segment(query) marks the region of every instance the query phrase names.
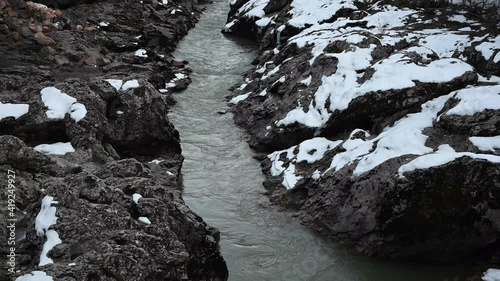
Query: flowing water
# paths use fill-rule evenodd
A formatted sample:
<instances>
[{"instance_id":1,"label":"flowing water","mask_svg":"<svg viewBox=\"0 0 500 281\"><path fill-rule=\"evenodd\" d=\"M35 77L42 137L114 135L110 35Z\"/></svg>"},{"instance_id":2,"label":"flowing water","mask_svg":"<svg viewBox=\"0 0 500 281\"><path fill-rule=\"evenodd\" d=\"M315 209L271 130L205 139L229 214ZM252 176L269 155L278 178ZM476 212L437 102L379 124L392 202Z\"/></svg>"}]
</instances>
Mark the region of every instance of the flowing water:
<instances>
[{"instance_id":1,"label":"flowing water","mask_svg":"<svg viewBox=\"0 0 500 281\"><path fill-rule=\"evenodd\" d=\"M470 269L459 267L453 268L382 262L368 258L344 247L321 239L302 226L288 214L279 212L269 204L262 185L263 178L258 162L252 158L252 153L245 141L246 133L233 124L231 114L221 115L216 112L226 108L224 97L230 93L226 90L240 80L242 73L250 67L250 63L256 55L256 45L249 41L225 37L219 32L225 22L229 4L227 0L215 0L206 10L198 24L181 43L175 54L176 58L189 61L193 72L191 76L193 82L187 90L174 96L179 104L172 109L169 117L180 132L185 161L183 166L184 186L184 197L187 205L203 217L206 222L221 230L221 251L228 264L231 281L281 280L368 281L426 281L463 280L460 276Z\"/></svg>"}]
</instances>

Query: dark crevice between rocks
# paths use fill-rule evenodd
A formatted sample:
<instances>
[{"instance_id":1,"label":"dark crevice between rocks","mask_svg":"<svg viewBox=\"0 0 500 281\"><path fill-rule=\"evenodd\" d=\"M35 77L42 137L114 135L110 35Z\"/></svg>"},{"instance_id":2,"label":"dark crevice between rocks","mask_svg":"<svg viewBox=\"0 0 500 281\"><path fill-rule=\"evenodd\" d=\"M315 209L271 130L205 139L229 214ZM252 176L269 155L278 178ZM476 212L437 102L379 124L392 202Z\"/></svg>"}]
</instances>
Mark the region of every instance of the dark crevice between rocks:
<instances>
[{"instance_id":1,"label":"dark crevice between rocks","mask_svg":"<svg viewBox=\"0 0 500 281\"><path fill-rule=\"evenodd\" d=\"M60 142L69 142L70 140L69 136L66 133L66 127L63 121L50 121L45 123L22 126L13 123L11 124L0 124L0 135L12 135L17 137L27 144L26 145L33 147L42 144L50 144Z\"/></svg>"}]
</instances>

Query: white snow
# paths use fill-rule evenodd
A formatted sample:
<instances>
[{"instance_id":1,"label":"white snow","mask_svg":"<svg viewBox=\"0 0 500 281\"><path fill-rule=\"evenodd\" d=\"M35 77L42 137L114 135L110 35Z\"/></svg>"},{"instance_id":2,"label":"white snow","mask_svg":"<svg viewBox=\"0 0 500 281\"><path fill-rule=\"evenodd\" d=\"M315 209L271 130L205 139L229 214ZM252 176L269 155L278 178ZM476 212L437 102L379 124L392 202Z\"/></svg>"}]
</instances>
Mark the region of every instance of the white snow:
<instances>
[{"instance_id":1,"label":"white snow","mask_svg":"<svg viewBox=\"0 0 500 281\"><path fill-rule=\"evenodd\" d=\"M313 163L322 159L325 153L330 150L338 146L343 141L331 141L325 138L321 137L318 137L304 141L299 145L299 149L296 160L299 163L305 161L308 163Z\"/></svg>"},{"instance_id":2,"label":"white snow","mask_svg":"<svg viewBox=\"0 0 500 281\"><path fill-rule=\"evenodd\" d=\"M74 119L77 122L84 118L87 112L86 108L83 104L77 103L76 99L62 92L58 89L54 87L47 87L41 90L41 98L45 106L48 107L46 114L49 119L63 119L68 112L73 120Z\"/></svg>"},{"instance_id":3,"label":"white snow","mask_svg":"<svg viewBox=\"0 0 500 281\"><path fill-rule=\"evenodd\" d=\"M293 26L301 28L308 24L312 25L331 18L340 10L344 8L350 8L355 10L356 8L353 0L346 0L342 1L336 0L294 0L291 4L291 9L289 12L292 16L288 23Z\"/></svg>"},{"instance_id":4,"label":"white snow","mask_svg":"<svg viewBox=\"0 0 500 281\"><path fill-rule=\"evenodd\" d=\"M241 101L245 100L250 94L251 93L247 93L245 94L239 95L233 98L228 102L231 104L237 104Z\"/></svg>"},{"instance_id":5,"label":"white snow","mask_svg":"<svg viewBox=\"0 0 500 281\"><path fill-rule=\"evenodd\" d=\"M166 171L166 174L170 176L174 176L174 173L170 172L171 171Z\"/></svg>"},{"instance_id":6,"label":"white snow","mask_svg":"<svg viewBox=\"0 0 500 281\"><path fill-rule=\"evenodd\" d=\"M165 160L161 160L155 159L149 162L151 164L159 164Z\"/></svg>"},{"instance_id":7,"label":"white snow","mask_svg":"<svg viewBox=\"0 0 500 281\"><path fill-rule=\"evenodd\" d=\"M57 142L59 143L47 144L41 144L34 147L34 150L41 152L45 154L60 155L64 155L68 153L75 152L75 150L71 144L70 142L62 143L64 142Z\"/></svg>"},{"instance_id":8,"label":"white snow","mask_svg":"<svg viewBox=\"0 0 500 281\"><path fill-rule=\"evenodd\" d=\"M444 114L449 115L473 115L478 112L481 112L487 109L498 110L500 109L500 85L490 86L476 87L468 88L457 91L454 98L461 100L457 105L449 110Z\"/></svg>"},{"instance_id":9,"label":"white snow","mask_svg":"<svg viewBox=\"0 0 500 281\"><path fill-rule=\"evenodd\" d=\"M498 149L500 149L500 136L494 136L490 137L470 137L469 139L479 150L484 151L490 151L494 152Z\"/></svg>"},{"instance_id":10,"label":"white snow","mask_svg":"<svg viewBox=\"0 0 500 281\"><path fill-rule=\"evenodd\" d=\"M0 102L0 120L7 117L13 117L17 119L18 118L23 115L28 113L29 109L29 105L27 104L14 104L8 103L4 104Z\"/></svg>"},{"instance_id":11,"label":"white snow","mask_svg":"<svg viewBox=\"0 0 500 281\"><path fill-rule=\"evenodd\" d=\"M248 17L254 17L261 18L265 15L264 8L270 0L251 0L245 4L237 11L242 12Z\"/></svg>"},{"instance_id":12,"label":"white snow","mask_svg":"<svg viewBox=\"0 0 500 281\"><path fill-rule=\"evenodd\" d=\"M188 76L183 73L176 73L174 74L177 79L181 79L188 78L186 77Z\"/></svg>"},{"instance_id":13,"label":"white snow","mask_svg":"<svg viewBox=\"0 0 500 281\"><path fill-rule=\"evenodd\" d=\"M481 53L487 61L488 60L497 52L497 54L493 59L493 63L498 63L500 60L500 54L499 56L500 50L500 35L494 38L489 38L487 41L480 44L475 47L475 49Z\"/></svg>"},{"instance_id":14,"label":"white snow","mask_svg":"<svg viewBox=\"0 0 500 281\"><path fill-rule=\"evenodd\" d=\"M264 17L260 19L255 22L256 25L260 27L264 27L268 25L270 22L271 24L272 19L267 17Z\"/></svg>"},{"instance_id":15,"label":"white snow","mask_svg":"<svg viewBox=\"0 0 500 281\"><path fill-rule=\"evenodd\" d=\"M267 89L265 89L260 93L257 95L261 96L266 96L267 94Z\"/></svg>"},{"instance_id":16,"label":"white snow","mask_svg":"<svg viewBox=\"0 0 500 281\"><path fill-rule=\"evenodd\" d=\"M151 221L146 217L139 217L138 219L139 221L144 223L147 224L151 224Z\"/></svg>"},{"instance_id":17,"label":"white snow","mask_svg":"<svg viewBox=\"0 0 500 281\"><path fill-rule=\"evenodd\" d=\"M135 80L130 80L124 83L122 87L121 88L122 91L127 91L129 89L139 88L139 84L138 80L133 79Z\"/></svg>"},{"instance_id":18,"label":"white snow","mask_svg":"<svg viewBox=\"0 0 500 281\"><path fill-rule=\"evenodd\" d=\"M468 152L457 152L450 146L446 144L438 146L438 151L428 154L419 157L404 165L399 168L398 172L401 177L404 177L404 173L409 172L420 169L427 169L429 168L443 165L453 161L454 160L461 157L468 157L478 159L482 159L487 160L494 163L500 163L500 156L491 155L487 154L476 154Z\"/></svg>"},{"instance_id":19,"label":"white snow","mask_svg":"<svg viewBox=\"0 0 500 281\"><path fill-rule=\"evenodd\" d=\"M312 81L312 76L310 75L309 74L308 78L304 79L305 80L300 81L300 83L305 85L306 86L310 86L310 85Z\"/></svg>"},{"instance_id":20,"label":"white snow","mask_svg":"<svg viewBox=\"0 0 500 281\"><path fill-rule=\"evenodd\" d=\"M100 22L99 25L101 27L105 27L109 26L109 22Z\"/></svg>"},{"instance_id":21,"label":"white snow","mask_svg":"<svg viewBox=\"0 0 500 281\"><path fill-rule=\"evenodd\" d=\"M53 281L53 279L52 277L47 275L45 272L39 271L32 271L31 273L23 275L19 277L17 277L15 281Z\"/></svg>"},{"instance_id":22,"label":"white snow","mask_svg":"<svg viewBox=\"0 0 500 281\"><path fill-rule=\"evenodd\" d=\"M290 163L287 169L285 169L283 176L283 180L282 185L288 190L293 189L298 181L303 178L302 176L298 176L294 173L296 173L295 165L291 163Z\"/></svg>"},{"instance_id":23,"label":"white snow","mask_svg":"<svg viewBox=\"0 0 500 281\"><path fill-rule=\"evenodd\" d=\"M309 163L313 163L323 158L326 152L338 146L343 141L331 141L322 137L318 137L304 141L298 145L298 150L297 154L294 153L297 147L296 145L288 149L274 152L268 155L268 157L272 164L270 170L271 176L278 176L283 174L283 180L282 184L288 189L294 188L296 184L304 176L296 176L296 170L295 163L305 162ZM286 153L286 157L290 162L287 168L283 167L284 162L279 159L283 153ZM313 174L320 171L312 173L311 177L319 177Z\"/></svg>"},{"instance_id":24,"label":"white snow","mask_svg":"<svg viewBox=\"0 0 500 281\"><path fill-rule=\"evenodd\" d=\"M106 81L113 87L117 90L119 91L121 88L123 84L123 80L115 79L107 79L104 81Z\"/></svg>"},{"instance_id":25,"label":"white snow","mask_svg":"<svg viewBox=\"0 0 500 281\"><path fill-rule=\"evenodd\" d=\"M137 205L139 200L141 197L142 199L142 195L138 194L139 193L134 193L132 197L133 203L134 201Z\"/></svg>"},{"instance_id":26,"label":"white snow","mask_svg":"<svg viewBox=\"0 0 500 281\"><path fill-rule=\"evenodd\" d=\"M145 49L139 49L133 54L136 56L145 58L148 57L147 52Z\"/></svg>"},{"instance_id":27,"label":"white snow","mask_svg":"<svg viewBox=\"0 0 500 281\"><path fill-rule=\"evenodd\" d=\"M35 229L40 237L45 234L47 240L44 244L40 258L39 266L53 263L52 259L47 257L47 253L55 246L62 242L58 234L55 230L49 230L50 226L54 225L57 221L56 212L56 208L51 205L59 203L53 200L53 197L46 195L42 200L40 212L38 214L35 220Z\"/></svg>"},{"instance_id":28,"label":"white snow","mask_svg":"<svg viewBox=\"0 0 500 281\"><path fill-rule=\"evenodd\" d=\"M68 266L76 266L76 263L69 263Z\"/></svg>"},{"instance_id":29,"label":"white snow","mask_svg":"<svg viewBox=\"0 0 500 281\"><path fill-rule=\"evenodd\" d=\"M107 79L104 81L106 81L118 91L126 91L129 89L137 88L141 85L139 85L139 81L135 79L133 80L129 80L124 83L123 80L117 79Z\"/></svg>"},{"instance_id":30,"label":"white snow","mask_svg":"<svg viewBox=\"0 0 500 281\"><path fill-rule=\"evenodd\" d=\"M483 277L482 278L483 281L500 281L500 269L496 269L490 268L485 272Z\"/></svg>"}]
</instances>

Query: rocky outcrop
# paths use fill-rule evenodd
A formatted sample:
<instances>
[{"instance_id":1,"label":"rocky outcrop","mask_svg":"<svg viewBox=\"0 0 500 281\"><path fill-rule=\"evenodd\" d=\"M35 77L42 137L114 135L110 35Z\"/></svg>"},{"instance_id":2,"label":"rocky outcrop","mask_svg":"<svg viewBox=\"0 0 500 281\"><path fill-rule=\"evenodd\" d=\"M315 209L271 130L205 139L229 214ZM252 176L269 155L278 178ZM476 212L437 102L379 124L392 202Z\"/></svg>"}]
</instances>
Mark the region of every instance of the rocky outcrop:
<instances>
[{"instance_id":1,"label":"rocky outcrop","mask_svg":"<svg viewBox=\"0 0 500 281\"><path fill-rule=\"evenodd\" d=\"M233 10L223 31L246 36L245 30L258 40L261 47L255 68L248 72L241 83L233 88L231 103L235 122L250 133L250 145L261 153L263 171L267 178L264 185L273 203L295 210L302 222L327 236L356 246L359 250L368 254L386 258L450 263L466 260L494 260L500 254L500 207L497 203L500 195L500 122L500 79L497 69L500 65L500 39L495 30L499 27L485 23L459 6L447 6L445 1L435 1L433 9L422 9L422 3L403 4L399 1L380 1L372 5L358 1L247 1Z\"/></svg>"},{"instance_id":2,"label":"rocky outcrop","mask_svg":"<svg viewBox=\"0 0 500 281\"><path fill-rule=\"evenodd\" d=\"M106 1L97 3L80 1L56 2L69 9L56 10L39 4L0 0L1 24L8 24L0 38L0 170L11 179L11 186L0 194L2 205L0 216L2 237L14 236L16 254L14 274L1 274L1 280L227 280L228 270L218 248L220 233L187 207L182 199L180 170L183 162L178 133L167 118L173 90L184 88L190 81L185 63L176 61L170 54L178 42L196 22L200 11L197 1L127 2ZM5 225L12 216L16 219L15 231ZM5 243L0 248L1 255L7 256L11 251ZM15 194L15 208L6 204ZM50 7L57 8L53 2L46 2Z\"/></svg>"}]
</instances>

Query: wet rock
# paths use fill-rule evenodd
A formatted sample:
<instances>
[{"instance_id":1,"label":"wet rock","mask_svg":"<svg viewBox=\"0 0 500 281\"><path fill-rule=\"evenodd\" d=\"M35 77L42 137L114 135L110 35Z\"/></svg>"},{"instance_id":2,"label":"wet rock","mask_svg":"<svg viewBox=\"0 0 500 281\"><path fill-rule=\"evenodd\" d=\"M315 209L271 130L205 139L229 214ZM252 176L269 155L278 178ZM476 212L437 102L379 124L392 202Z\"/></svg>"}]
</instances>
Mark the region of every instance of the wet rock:
<instances>
[{"instance_id":1,"label":"wet rock","mask_svg":"<svg viewBox=\"0 0 500 281\"><path fill-rule=\"evenodd\" d=\"M0 24L0 33L3 34L9 34L10 31L9 27L5 24Z\"/></svg>"}]
</instances>

